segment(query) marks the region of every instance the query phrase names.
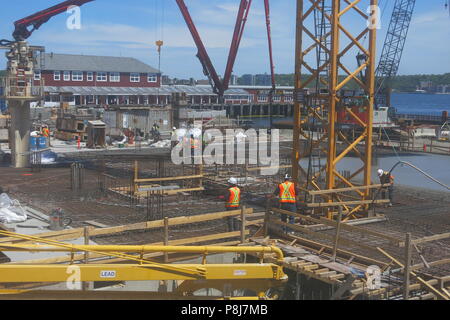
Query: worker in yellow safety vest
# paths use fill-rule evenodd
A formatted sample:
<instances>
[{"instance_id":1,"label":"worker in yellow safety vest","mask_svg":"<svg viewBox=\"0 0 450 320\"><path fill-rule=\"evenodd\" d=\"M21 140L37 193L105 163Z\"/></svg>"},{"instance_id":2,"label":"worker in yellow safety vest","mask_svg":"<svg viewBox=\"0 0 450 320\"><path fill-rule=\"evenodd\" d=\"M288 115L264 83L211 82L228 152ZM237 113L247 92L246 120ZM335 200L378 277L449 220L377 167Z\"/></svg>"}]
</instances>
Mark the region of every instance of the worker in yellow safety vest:
<instances>
[{"instance_id":1,"label":"worker in yellow safety vest","mask_svg":"<svg viewBox=\"0 0 450 320\"><path fill-rule=\"evenodd\" d=\"M274 195L279 197L279 201L280 209L292 212L297 213L296 200L296 196L297 192L296 191L295 184L291 181L292 179L287 173L285 176L284 182L278 185L274 192ZM287 214L281 214L281 220L286 223L287 221ZM289 223L294 225L294 217L289 215ZM283 226L283 231L287 233L287 228Z\"/></svg>"},{"instance_id":2,"label":"worker in yellow safety vest","mask_svg":"<svg viewBox=\"0 0 450 320\"><path fill-rule=\"evenodd\" d=\"M240 205L241 195L241 191L239 187L237 185L237 179L233 177L231 177L228 181L229 185L230 185L226 199L226 210L228 211L235 210L239 209ZM236 230L237 228L234 217L227 217L228 226L228 230L231 232Z\"/></svg>"}]
</instances>

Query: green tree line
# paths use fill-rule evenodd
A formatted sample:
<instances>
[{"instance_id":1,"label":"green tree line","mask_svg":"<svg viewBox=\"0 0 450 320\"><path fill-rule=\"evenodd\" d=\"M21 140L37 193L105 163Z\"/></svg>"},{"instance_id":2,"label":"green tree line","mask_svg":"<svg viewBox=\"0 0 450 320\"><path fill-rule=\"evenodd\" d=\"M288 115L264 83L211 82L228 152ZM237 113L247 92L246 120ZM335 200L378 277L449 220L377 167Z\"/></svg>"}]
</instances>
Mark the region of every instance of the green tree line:
<instances>
[{"instance_id":1,"label":"green tree line","mask_svg":"<svg viewBox=\"0 0 450 320\"><path fill-rule=\"evenodd\" d=\"M432 74L428 75L424 74L414 75L406 75L398 76L392 80L390 84L393 89L399 91L404 92L408 92L415 91L422 81L431 81L435 85L450 85L450 73L444 73L446 74L434 75ZM278 86L293 86L294 84L295 74L276 74L276 82ZM358 87L354 81L350 81L346 87L348 89L354 89ZM315 81L313 81L307 85L308 88L314 88L316 85ZM302 81L306 81L310 75L302 75ZM341 82L346 76L340 76Z\"/></svg>"}]
</instances>

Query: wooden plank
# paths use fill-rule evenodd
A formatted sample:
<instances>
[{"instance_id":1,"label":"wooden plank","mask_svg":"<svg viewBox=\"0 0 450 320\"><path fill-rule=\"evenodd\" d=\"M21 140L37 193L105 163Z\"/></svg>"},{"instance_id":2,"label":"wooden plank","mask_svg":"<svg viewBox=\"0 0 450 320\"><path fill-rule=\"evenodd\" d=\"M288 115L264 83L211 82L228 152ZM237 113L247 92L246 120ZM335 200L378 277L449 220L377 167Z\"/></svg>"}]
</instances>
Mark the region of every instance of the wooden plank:
<instances>
[{"instance_id":1,"label":"wooden plank","mask_svg":"<svg viewBox=\"0 0 450 320\"><path fill-rule=\"evenodd\" d=\"M87 220L89 221L84 221L83 223L91 225L95 227L102 228L106 228L110 226L94 221L95 220Z\"/></svg>"},{"instance_id":2,"label":"wooden plank","mask_svg":"<svg viewBox=\"0 0 450 320\"><path fill-rule=\"evenodd\" d=\"M33 235L34 237L38 237L43 239L44 240L52 240L57 241L66 240L77 239L81 237L82 237L84 232L82 228L78 231L78 227L76 232L66 233L61 235L57 235L51 236L49 235L42 237L37 234ZM17 238L9 237L9 241L4 241L4 238L0 243L5 244L18 244L18 243L22 244L35 243L40 242L36 240L26 240Z\"/></svg>"},{"instance_id":3,"label":"wooden plank","mask_svg":"<svg viewBox=\"0 0 450 320\"><path fill-rule=\"evenodd\" d=\"M54 239L55 237L62 236L70 234L79 234L79 237L81 237L84 230L83 228L77 228L73 229L69 229L58 231L54 231L35 234L32 236L46 239ZM26 241L28 240L24 240L13 237L6 237L4 238L0 238L0 243L10 243Z\"/></svg>"},{"instance_id":4,"label":"wooden plank","mask_svg":"<svg viewBox=\"0 0 450 320\"><path fill-rule=\"evenodd\" d=\"M302 267L304 269L308 271L311 271L319 268L319 265L315 264L311 265L310 265Z\"/></svg>"},{"instance_id":5,"label":"wooden plank","mask_svg":"<svg viewBox=\"0 0 450 320\"><path fill-rule=\"evenodd\" d=\"M372 189L391 186L389 185L391 184L383 184L385 185L379 184L374 184L376 185L362 186L358 186L342 188L323 190L319 190L309 191L310 196L311 195L320 195L338 193L366 189Z\"/></svg>"},{"instance_id":6,"label":"wooden plank","mask_svg":"<svg viewBox=\"0 0 450 320\"><path fill-rule=\"evenodd\" d=\"M107 228L99 229L92 230L91 236L106 235L118 233L126 231L130 231L148 229L153 229L160 228L164 227L164 220L158 220L154 221L151 221L133 224ZM240 215L240 210L234 210L232 211L226 211L208 214L197 215L186 217L187 216L172 218L169 219L169 225L172 226L185 224L189 224L220 219L231 216L236 216ZM247 208L245 212L249 214L253 212L253 208Z\"/></svg>"},{"instance_id":7,"label":"wooden plank","mask_svg":"<svg viewBox=\"0 0 450 320\"><path fill-rule=\"evenodd\" d=\"M317 274L321 274L329 271L329 269L327 268L320 268L322 269L315 270L316 275Z\"/></svg>"},{"instance_id":8,"label":"wooden plank","mask_svg":"<svg viewBox=\"0 0 450 320\"><path fill-rule=\"evenodd\" d=\"M293 166L291 165L280 165L278 166L256 167L247 168L247 171L254 171L270 169L286 168L290 168Z\"/></svg>"},{"instance_id":9,"label":"wooden plank","mask_svg":"<svg viewBox=\"0 0 450 320\"><path fill-rule=\"evenodd\" d=\"M342 279L345 278L345 274L336 274L338 275L333 275L329 276L329 279L334 280Z\"/></svg>"},{"instance_id":10,"label":"wooden plank","mask_svg":"<svg viewBox=\"0 0 450 320\"><path fill-rule=\"evenodd\" d=\"M184 176L168 177L157 178L139 179L135 179L134 181L135 183L146 182L152 182L169 181L186 180L195 179L199 179L204 177L204 175L192 175L188 176Z\"/></svg>"},{"instance_id":11,"label":"wooden plank","mask_svg":"<svg viewBox=\"0 0 450 320\"><path fill-rule=\"evenodd\" d=\"M335 275L338 273L335 271L330 271L326 272L320 273L320 276L323 277L329 277L333 275Z\"/></svg>"},{"instance_id":12,"label":"wooden plank","mask_svg":"<svg viewBox=\"0 0 450 320\"><path fill-rule=\"evenodd\" d=\"M375 204L388 203L391 201L388 199L379 199L377 200L365 200L351 201L331 202L313 203L309 203L305 205L309 208L332 207L342 206L349 205L354 205Z\"/></svg>"},{"instance_id":13,"label":"wooden plank","mask_svg":"<svg viewBox=\"0 0 450 320\"><path fill-rule=\"evenodd\" d=\"M315 236L319 238L330 240L334 240L334 236L315 232L303 227L297 226L299 225L285 223L281 221L270 219L270 222L276 224L283 226L286 226L292 229L308 234ZM366 245L360 242L348 239L344 239L343 237L339 238L339 243L353 246L357 246L374 252L378 251L373 247L368 245Z\"/></svg>"},{"instance_id":14,"label":"wooden plank","mask_svg":"<svg viewBox=\"0 0 450 320\"><path fill-rule=\"evenodd\" d=\"M431 236L424 237L417 239L416 239L411 242L416 245L421 243L434 241L438 240L442 240L450 237L450 232L447 233L439 234Z\"/></svg>"},{"instance_id":15,"label":"wooden plank","mask_svg":"<svg viewBox=\"0 0 450 320\"><path fill-rule=\"evenodd\" d=\"M202 187L196 187L192 188L179 189L167 190L163 190L162 193L164 195L173 195L186 192L191 192L202 191L205 189ZM142 196L146 196L147 195L147 191L138 191L134 193L140 195Z\"/></svg>"},{"instance_id":16,"label":"wooden plank","mask_svg":"<svg viewBox=\"0 0 450 320\"><path fill-rule=\"evenodd\" d=\"M340 223L343 230L354 231L373 235L377 237L383 238L398 244L403 243L403 241L394 237L378 232L360 227L347 224L349 223L347 222ZM335 221L324 218L318 219L304 215L283 210L277 208L273 208L272 211L279 213L286 214L306 220L312 222L317 223L321 223L330 226L335 227L339 224Z\"/></svg>"},{"instance_id":17,"label":"wooden plank","mask_svg":"<svg viewBox=\"0 0 450 320\"><path fill-rule=\"evenodd\" d=\"M210 241L220 239L224 239L238 237L240 236L240 230L235 232L231 232L216 234L207 235L198 237L188 238L181 239L169 241L169 245L183 245L192 244L200 242ZM8 264L48 264L69 262L71 261L71 257L67 255L63 256L48 258L31 260L27 260L7 263ZM90 253L89 256L90 259L108 257L107 254ZM84 254L75 254L72 261L79 261L84 259ZM106 261L116 262L123 261L127 261L127 259L119 258L111 258ZM164 245L164 242L158 242L156 243L150 243L145 245ZM144 258L152 257L156 253L149 253L144 255ZM97 262L93 261L89 263L105 263L103 258ZM246 234L248 235L250 231L246 230ZM139 255L136 256L138 259Z\"/></svg>"},{"instance_id":18,"label":"wooden plank","mask_svg":"<svg viewBox=\"0 0 450 320\"><path fill-rule=\"evenodd\" d=\"M301 268L301 267L309 265L312 265L312 263L307 261L298 261L300 262L296 262L292 263L292 266Z\"/></svg>"},{"instance_id":19,"label":"wooden plank","mask_svg":"<svg viewBox=\"0 0 450 320\"><path fill-rule=\"evenodd\" d=\"M377 265L381 267L387 267L389 264L372 258L356 254L353 252L342 249L338 249L337 252L342 256L351 257L352 259L356 259L365 263ZM308 239L301 237L292 235L289 237L296 239L311 250L315 247L320 248L324 248L329 251L332 252L332 247L319 242Z\"/></svg>"},{"instance_id":20,"label":"wooden plank","mask_svg":"<svg viewBox=\"0 0 450 320\"><path fill-rule=\"evenodd\" d=\"M264 223L264 219L259 219L257 220L251 220L246 222L246 225L249 226L255 226L262 225Z\"/></svg>"}]
</instances>

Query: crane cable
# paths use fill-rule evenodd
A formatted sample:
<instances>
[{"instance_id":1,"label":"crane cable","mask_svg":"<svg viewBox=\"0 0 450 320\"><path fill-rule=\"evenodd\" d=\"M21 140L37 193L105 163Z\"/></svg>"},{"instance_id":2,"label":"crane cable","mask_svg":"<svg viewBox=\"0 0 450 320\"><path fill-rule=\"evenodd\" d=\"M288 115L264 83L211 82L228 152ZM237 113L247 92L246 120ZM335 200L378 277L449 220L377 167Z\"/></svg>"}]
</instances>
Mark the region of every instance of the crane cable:
<instances>
[{"instance_id":1,"label":"crane cable","mask_svg":"<svg viewBox=\"0 0 450 320\"><path fill-rule=\"evenodd\" d=\"M161 69L161 49L164 43L164 38L165 16L165 0L156 0L155 3L155 20L154 18L155 24L155 39L156 39L155 43L157 47L158 57L158 71L162 76ZM157 101L159 104L159 90L160 86L158 86L157 91Z\"/></svg>"}]
</instances>

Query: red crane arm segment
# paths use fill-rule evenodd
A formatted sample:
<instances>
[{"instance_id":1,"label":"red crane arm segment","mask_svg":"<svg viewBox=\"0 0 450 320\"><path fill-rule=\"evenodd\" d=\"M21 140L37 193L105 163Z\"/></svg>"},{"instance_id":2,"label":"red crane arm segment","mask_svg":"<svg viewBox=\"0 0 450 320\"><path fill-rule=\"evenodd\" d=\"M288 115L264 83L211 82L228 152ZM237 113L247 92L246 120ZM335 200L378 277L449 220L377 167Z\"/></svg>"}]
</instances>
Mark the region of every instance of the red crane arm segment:
<instances>
[{"instance_id":1,"label":"red crane arm segment","mask_svg":"<svg viewBox=\"0 0 450 320\"><path fill-rule=\"evenodd\" d=\"M275 70L273 57L272 42L271 32L270 19L270 11L269 0L264 0L265 10L266 20L267 32L268 42L269 52L270 64L272 91L275 91L276 87L275 78Z\"/></svg>"},{"instance_id":2,"label":"red crane arm segment","mask_svg":"<svg viewBox=\"0 0 450 320\"><path fill-rule=\"evenodd\" d=\"M204 73L208 78L212 78L213 84L214 84L213 89L215 93L220 94L224 92L222 82L221 82L208 54L206 49L196 28L188 9L183 0L176 0L181 12L188 27L191 33L198 50L197 56L202 64Z\"/></svg>"},{"instance_id":3,"label":"red crane arm segment","mask_svg":"<svg viewBox=\"0 0 450 320\"><path fill-rule=\"evenodd\" d=\"M226 69L224 75L223 84L224 90L228 89L229 83L233 69L239 47L244 31L245 26L250 9L252 0L241 0L241 2L236 21L235 28L233 36L227 63Z\"/></svg>"},{"instance_id":4,"label":"red crane arm segment","mask_svg":"<svg viewBox=\"0 0 450 320\"><path fill-rule=\"evenodd\" d=\"M86 3L90 2L95 0L68 0L59 4L38 12L25 18L19 20L14 23L15 29L13 36L16 41L22 41L30 37L34 30L38 29L42 24L46 22L51 18L65 11L72 6L80 6ZM26 29L30 26L35 27L31 30Z\"/></svg>"}]
</instances>

